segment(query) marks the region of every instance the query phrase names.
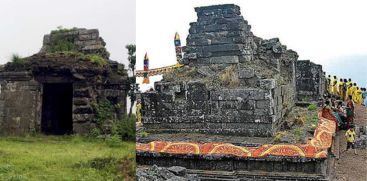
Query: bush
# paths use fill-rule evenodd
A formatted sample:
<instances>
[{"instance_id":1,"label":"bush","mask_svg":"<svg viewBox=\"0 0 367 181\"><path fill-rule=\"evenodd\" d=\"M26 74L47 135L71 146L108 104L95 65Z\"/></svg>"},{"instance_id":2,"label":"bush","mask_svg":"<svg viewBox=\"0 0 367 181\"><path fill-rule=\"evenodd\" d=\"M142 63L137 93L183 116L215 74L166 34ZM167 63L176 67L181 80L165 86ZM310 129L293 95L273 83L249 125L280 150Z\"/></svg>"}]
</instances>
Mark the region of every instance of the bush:
<instances>
[{"instance_id":1,"label":"bush","mask_svg":"<svg viewBox=\"0 0 367 181\"><path fill-rule=\"evenodd\" d=\"M112 136L108 138L107 138L106 142L109 147L120 147L122 145L122 141L120 137L118 135L114 135Z\"/></svg>"},{"instance_id":2,"label":"bush","mask_svg":"<svg viewBox=\"0 0 367 181\"><path fill-rule=\"evenodd\" d=\"M307 109L310 111L314 111L317 110L317 106L314 104L310 104Z\"/></svg>"},{"instance_id":3,"label":"bush","mask_svg":"<svg viewBox=\"0 0 367 181\"><path fill-rule=\"evenodd\" d=\"M140 133L141 138L144 138L148 136L150 134L148 133L143 131L143 132Z\"/></svg>"},{"instance_id":4,"label":"bush","mask_svg":"<svg viewBox=\"0 0 367 181\"><path fill-rule=\"evenodd\" d=\"M294 129L294 134L296 141L300 141L302 137L303 133L303 132L302 128L298 127Z\"/></svg>"},{"instance_id":5,"label":"bush","mask_svg":"<svg viewBox=\"0 0 367 181\"><path fill-rule=\"evenodd\" d=\"M21 57L17 54L12 54L11 61L12 63L17 64L21 64L25 63L25 59Z\"/></svg>"},{"instance_id":6,"label":"bush","mask_svg":"<svg viewBox=\"0 0 367 181\"><path fill-rule=\"evenodd\" d=\"M311 123L312 129L315 129L317 127L318 121L318 114L316 113L314 113L313 117L312 115L312 119Z\"/></svg>"},{"instance_id":7,"label":"bush","mask_svg":"<svg viewBox=\"0 0 367 181\"><path fill-rule=\"evenodd\" d=\"M73 42L67 40L61 39L56 39L55 44L52 45L48 50L48 51L53 53L55 52L72 51L76 51L77 49Z\"/></svg>"},{"instance_id":8,"label":"bush","mask_svg":"<svg viewBox=\"0 0 367 181\"><path fill-rule=\"evenodd\" d=\"M85 55L85 59L86 59L99 66L103 66L107 64L107 62L104 58L99 55L95 54L91 54L89 55Z\"/></svg>"},{"instance_id":9,"label":"bush","mask_svg":"<svg viewBox=\"0 0 367 181\"><path fill-rule=\"evenodd\" d=\"M77 48L75 44L74 43L73 39L67 39L63 36L63 32L64 33L75 30L77 28L67 29L60 26L59 25L58 30L55 30L51 31L51 35L53 39L53 44L50 45L46 50L46 52L52 52L50 53L69 51L77 51Z\"/></svg>"},{"instance_id":10,"label":"bush","mask_svg":"<svg viewBox=\"0 0 367 181\"><path fill-rule=\"evenodd\" d=\"M101 133L100 129L96 128L92 128L94 129L90 130L89 134L87 135L92 138L96 138L101 135Z\"/></svg>"},{"instance_id":11,"label":"bush","mask_svg":"<svg viewBox=\"0 0 367 181\"><path fill-rule=\"evenodd\" d=\"M117 121L117 134L121 136L122 139L135 141L136 128L134 127L136 126L135 121L136 120L135 115L127 116L126 114L123 118L123 119Z\"/></svg>"}]
</instances>

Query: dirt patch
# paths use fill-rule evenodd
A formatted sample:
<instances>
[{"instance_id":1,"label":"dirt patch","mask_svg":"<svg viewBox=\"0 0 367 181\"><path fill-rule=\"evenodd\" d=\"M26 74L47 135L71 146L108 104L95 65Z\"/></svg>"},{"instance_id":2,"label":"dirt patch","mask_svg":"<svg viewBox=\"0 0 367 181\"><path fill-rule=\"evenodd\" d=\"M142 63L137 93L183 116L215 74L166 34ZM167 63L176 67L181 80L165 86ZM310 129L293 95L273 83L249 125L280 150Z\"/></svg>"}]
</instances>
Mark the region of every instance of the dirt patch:
<instances>
[{"instance_id":1,"label":"dirt patch","mask_svg":"<svg viewBox=\"0 0 367 181\"><path fill-rule=\"evenodd\" d=\"M340 154L340 159L336 161L336 175L335 180L340 181L367 181L367 149L357 149L357 155L354 154L352 150ZM367 126L367 108L357 105L355 111L356 115L355 120L355 124L359 126ZM341 131L337 133L340 138L340 150L343 151L346 149L346 141L344 138L345 131Z\"/></svg>"}]
</instances>

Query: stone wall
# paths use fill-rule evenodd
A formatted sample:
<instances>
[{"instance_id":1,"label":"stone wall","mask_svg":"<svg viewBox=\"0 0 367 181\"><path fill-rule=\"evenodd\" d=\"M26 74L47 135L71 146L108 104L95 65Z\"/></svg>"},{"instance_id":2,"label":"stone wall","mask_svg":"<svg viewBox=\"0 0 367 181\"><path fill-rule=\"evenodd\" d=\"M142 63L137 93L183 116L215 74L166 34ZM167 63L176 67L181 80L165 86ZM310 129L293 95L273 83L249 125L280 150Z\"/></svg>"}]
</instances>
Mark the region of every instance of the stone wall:
<instances>
[{"instance_id":1,"label":"stone wall","mask_svg":"<svg viewBox=\"0 0 367 181\"><path fill-rule=\"evenodd\" d=\"M35 82L32 78L29 72L8 72L5 74L1 74L0 79L7 77L7 82L2 81L1 85L0 102L0 133L6 133L19 134L27 132L32 132L36 130L36 128L40 126L40 113L39 115L40 107L40 87L39 83Z\"/></svg>"},{"instance_id":2,"label":"stone wall","mask_svg":"<svg viewBox=\"0 0 367 181\"><path fill-rule=\"evenodd\" d=\"M143 115L143 124L149 131L166 132L175 132L179 131L211 133L216 134L231 134L253 136L271 136L281 123L284 116L294 107L295 93L295 63L298 57L297 53L288 49L276 38L265 40L255 36L250 32L251 27L242 17L238 6L231 4L194 8L198 16L197 22L190 23L190 33L187 38L187 44L184 48L185 53L182 62L185 66L172 72L163 75L163 80L155 83L155 91L147 92L142 94Z\"/></svg>"},{"instance_id":3,"label":"stone wall","mask_svg":"<svg viewBox=\"0 0 367 181\"><path fill-rule=\"evenodd\" d=\"M322 69L322 66L314 63L309 60L299 60L296 64L296 79L297 101L301 102L308 101L317 101L321 98L323 97L325 90L325 78L324 73Z\"/></svg>"},{"instance_id":4,"label":"stone wall","mask_svg":"<svg viewBox=\"0 0 367 181\"><path fill-rule=\"evenodd\" d=\"M250 136L271 136L273 132L280 124L284 115L292 108L294 103L293 94L289 85L284 85L276 87L274 80L269 80L265 79L260 82L268 85L268 89L258 89L254 88L242 89L231 89L213 90L209 91L203 83L197 82L184 82L178 84L159 82L155 84L156 91L142 94L142 98L144 107L143 114L143 120L144 126L152 131L175 132L197 132L217 134L230 134Z\"/></svg>"}]
</instances>

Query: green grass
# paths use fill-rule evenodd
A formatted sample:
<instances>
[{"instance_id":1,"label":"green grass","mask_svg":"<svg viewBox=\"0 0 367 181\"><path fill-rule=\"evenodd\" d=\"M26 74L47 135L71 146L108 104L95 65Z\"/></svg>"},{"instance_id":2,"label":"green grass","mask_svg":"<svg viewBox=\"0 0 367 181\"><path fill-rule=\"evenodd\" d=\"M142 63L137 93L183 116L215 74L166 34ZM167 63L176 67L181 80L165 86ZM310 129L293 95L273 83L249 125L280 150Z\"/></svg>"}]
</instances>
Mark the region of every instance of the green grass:
<instances>
[{"instance_id":1,"label":"green grass","mask_svg":"<svg viewBox=\"0 0 367 181\"><path fill-rule=\"evenodd\" d=\"M107 60L104 59L104 58L97 54L85 54L81 52L75 51L58 51L54 52L48 52L45 54L47 58L48 57L57 57L61 55L65 55L64 56L77 58L85 61L89 61L92 62L92 63L102 67L106 65L107 65Z\"/></svg>"},{"instance_id":2,"label":"green grass","mask_svg":"<svg viewBox=\"0 0 367 181\"><path fill-rule=\"evenodd\" d=\"M313 104L311 104L306 108L310 111L313 111L317 110L317 105Z\"/></svg>"},{"instance_id":3,"label":"green grass","mask_svg":"<svg viewBox=\"0 0 367 181\"><path fill-rule=\"evenodd\" d=\"M88 181L101 180L124 180L125 177L127 181L134 178L135 156L135 142L121 142L121 144L111 146L105 141L76 136L52 136L36 135L38 136L14 137L0 137L0 180L8 181L12 180L23 181L33 181L44 180L55 181L84 180Z\"/></svg>"}]
</instances>

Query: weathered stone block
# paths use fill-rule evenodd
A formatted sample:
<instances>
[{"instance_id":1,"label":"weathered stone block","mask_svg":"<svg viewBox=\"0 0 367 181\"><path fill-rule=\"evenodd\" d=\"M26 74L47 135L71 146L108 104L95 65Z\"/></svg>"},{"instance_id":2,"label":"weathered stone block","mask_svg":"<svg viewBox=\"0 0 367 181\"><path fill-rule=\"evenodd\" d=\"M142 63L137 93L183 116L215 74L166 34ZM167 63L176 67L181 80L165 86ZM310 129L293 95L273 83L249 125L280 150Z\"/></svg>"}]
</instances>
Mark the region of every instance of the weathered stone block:
<instances>
[{"instance_id":1,"label":"weathered stone block","mask_svg":"<svg viewBox=\"0 0 367 181\"><path fill-rule=\"evenodd\" d=\"M222 56L220 57L211 57L210 60L209 60L211 64L234 64L239 62L239 60L238 56Z\"/></svg>"},{"instance_id":2,"label":"weathered stone block","mask_svg":"<svg viewBox=\"0 0 367 181\"><path fill-rule=\"evenodd\" d=\"M255 72L254 69L250 68L243 68L239 70L239 78L242 79L246 79L251 78L255 76Z\"/></svg>"},{"instance_id":3,"label":"weathered stone block","mask_svg":"<svg viewBox=\"0 0 367 181\"><path fill-rule=\"evenodd\" d=\"M260 81L260 88L266 89L267 90L274 89L276 86L276 80L274 79L263 79L261 80Z\"/></svg>"}]
</instances>

